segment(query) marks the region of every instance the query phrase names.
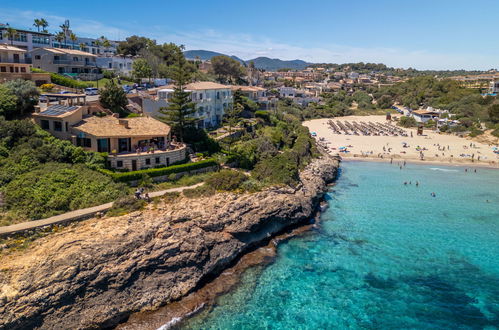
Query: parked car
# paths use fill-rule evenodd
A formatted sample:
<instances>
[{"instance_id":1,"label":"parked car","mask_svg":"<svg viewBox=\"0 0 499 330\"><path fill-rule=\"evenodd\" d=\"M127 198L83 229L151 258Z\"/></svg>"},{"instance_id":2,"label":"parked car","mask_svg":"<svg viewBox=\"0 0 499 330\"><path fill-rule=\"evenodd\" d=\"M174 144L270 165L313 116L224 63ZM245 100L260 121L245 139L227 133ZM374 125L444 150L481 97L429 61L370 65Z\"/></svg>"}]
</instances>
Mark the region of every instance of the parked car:
<instances>
[{"instance_id":1,"label":"parked car","mask_svg":"<svg viewBox=\"0 0 499 330\"><path fill-rule=\"evenodd\" d=\"M85 94L88 95L98 95L99 93L99 92L98 88L93 88L93 87L91 88L85 88Z\"/></svg>"},{"instance_id":2,"label":"parked car","mask_svg":"<svg viewBox=\"0 0 499 330\"><path fill-rule=\"evenodd\" d=\"M127 93L130 93L132 89L132 87L128 85L124 85L122 86L123 90Z\"/></svg>"}]
</instances>

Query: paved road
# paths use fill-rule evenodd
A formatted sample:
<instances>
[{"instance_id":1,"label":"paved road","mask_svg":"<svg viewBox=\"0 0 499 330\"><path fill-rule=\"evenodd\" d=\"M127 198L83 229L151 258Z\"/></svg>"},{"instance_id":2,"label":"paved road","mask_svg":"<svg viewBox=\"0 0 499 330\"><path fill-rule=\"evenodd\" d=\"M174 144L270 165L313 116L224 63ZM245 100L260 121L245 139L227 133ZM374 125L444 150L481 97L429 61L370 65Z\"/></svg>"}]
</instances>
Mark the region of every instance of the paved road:
<instances>
[{"instance_id":1,"label":"paved road","mask_svg":"<svg viewBox=\"0 0 499 330\"><path fill-rule=\"evenodd\" d=\"M60 223L73 221L91 216L99 212L107 211L113 206L113 202L108 203L88 208L76 210L44 219L32 221L6 226L0 226L0 237L10 235L16 233L41 227ZM180 192L186 189L190 189L195 188L203 184L202 182L191 186L180 187L149 193L150 198L161 196L167 193Z\"/></svg>"}]
</instances>

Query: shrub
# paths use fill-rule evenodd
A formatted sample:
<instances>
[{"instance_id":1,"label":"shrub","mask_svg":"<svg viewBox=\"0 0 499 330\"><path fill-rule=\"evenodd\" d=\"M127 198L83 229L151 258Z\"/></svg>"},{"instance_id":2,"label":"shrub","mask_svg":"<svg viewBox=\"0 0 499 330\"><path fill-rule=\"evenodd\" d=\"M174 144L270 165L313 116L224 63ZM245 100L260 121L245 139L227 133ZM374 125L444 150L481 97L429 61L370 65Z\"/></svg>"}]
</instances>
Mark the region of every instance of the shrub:
<instances>
[{"instance_id":1,"label":"shrub","mask_svg":"<svg viewBox=\"0 0 499 330\"><path fill-rule=\"evenodd\" d=\"M206 184L218 191L232 191L240 188L241 184L249 178L246 175L238 171L228 170L222 170L218 172L211 175L211 177L206 180Z\"/></svg>"},{"instance_id":2,"label":"shrub","mask_svg":"<svg viewBox=\"0 0 499 330\"><path fill-rule=\"evenodd\" d=\"M101 172L110 176L116 181L121 182L127 182L136 180L140 180L144 174L154 177L168 175L190 171L213 166L218 166L218 163L214 159L209 159L203 161L178 165L173 165L168 167L148 169L135 171L131 172L114 172L107 170L100 170Z\"/></svg>"},{"instance_id":3,"label":"shrub","mask_svg":"<svg viewBox=\"0 0 499 330\"><path fill-rule=\"evenodd\" d=\"M255 116L256 118L260 118L267 122L271 121L270 120L270 116L268 112L269 111L267 111L260 110L255 112Z\"/></svg>"},{"instance_id":4,"label":"shrub","mask_svg":"<svg viewBox=\"0 0 499 330\"><path fill-rule=\"evenodd\" d=\"M55 85L51 83L46 83L48 84L42 84L40 87L41 90L45 92L49 92L53 90L55 86Z\"/></svg>"},{"instance_id":5,"label":"shrub","mask_svg":"<svg viewBox=\"0 0 499 330\"><path fill-rule=\"evenodd\" d=\"M132 196L124 196L114 201L113 206L107 213L108 216L117 216L121 215L142 209L147 203L144 199L137 199Z\"/></svg>"},{"instance_id":6,"label":"shrub","mask_svg":"<svg viewBox=\"0 0 499 330\"><path fill-rule=\"evenodd\" d=\"M291 152L288 151L275 157L265 159L257 163L252 173L256 179L268 184L279 184L294 185L298 180L298 165Z\"/></svg>"},{"instance_id":7,"label":"shrub","mask_svg":"<svg viewBox=\"0 0 499 330\"><path fill-rule=\"evenodd\" d=\"M2 190L7 210L16 214L22 219L39 219L82 208L98 205L115 200L126 191L122 185L114 183L111 179L99 173L89 169L83 164L75 165L56 163L43 164L28 172L20 174L7 184Z\"/></svg>"},{"instance_id":8,"label":"shrub","mask_svg":"<svg viewBox=\"0 0 499 330\"><path fill-rule=\"evenodd\" d=\"M412 117L411 117L404 116L400 118L399 123L400 126L408 128L409 127L413 127L417 126L417 124L416 120Z\"/></svg>"},{"instance_id":9,"label":"shrub","mask_svg":"<svg viewBox=\"0 0 499 330\"><path fill-rule=\"evenodd\" d=\"M184 197L191 198L208 197L214 195L216 191L215 190L214 188L210 186L205 184L195 188L183 190Z\"/></svg>"},{"instance_id":10,"label":"shrub","mask_svg":"<svg viewBox=\"0 0 499 330\"><path fill-rule=\"evenodd\" d=\"M474 127L471 130L470 134L468 135L471 137L475 137L484 133L483 131Z\"/></svg>"},{"instance_id":11,"label":"shrub","mask_svg":"<svg viewBox=\"0 0 499 330\"><path fill-rule=\"evenodd\" d=\"M75 80L71 78L67 77L54 73L50 73L51 79L51 81L55 84L62 86L79 89L83 89L88 87L92 87L92 83L88 83L80 81Z\"/></svg>"}]
</instances>

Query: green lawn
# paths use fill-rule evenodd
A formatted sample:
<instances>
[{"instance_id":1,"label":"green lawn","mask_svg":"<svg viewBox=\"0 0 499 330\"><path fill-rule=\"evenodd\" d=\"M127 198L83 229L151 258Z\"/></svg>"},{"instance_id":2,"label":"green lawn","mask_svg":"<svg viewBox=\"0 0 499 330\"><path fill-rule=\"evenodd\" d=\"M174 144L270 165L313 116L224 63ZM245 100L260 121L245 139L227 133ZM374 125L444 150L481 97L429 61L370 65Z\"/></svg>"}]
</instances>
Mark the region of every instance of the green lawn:
<instances>
[{"instance_id":1,"label":"green lawn","mask_svg":"<svg viewBox=\"0 0 499 330\"><path fill-rule=\"evenodd\" d=\"M105 85L111 80L107 78L103 78L98 81L98 87L101 88L105 86ZM133 81L129 81L122 79L121 80L121 85L133 85L134 83ZM87 83L91 85L93 87L97 87L97 82L95 81L87 81L84 83ZM116 82L117 82L116 78L115 81Z\"/></svg>"}]
</instances>

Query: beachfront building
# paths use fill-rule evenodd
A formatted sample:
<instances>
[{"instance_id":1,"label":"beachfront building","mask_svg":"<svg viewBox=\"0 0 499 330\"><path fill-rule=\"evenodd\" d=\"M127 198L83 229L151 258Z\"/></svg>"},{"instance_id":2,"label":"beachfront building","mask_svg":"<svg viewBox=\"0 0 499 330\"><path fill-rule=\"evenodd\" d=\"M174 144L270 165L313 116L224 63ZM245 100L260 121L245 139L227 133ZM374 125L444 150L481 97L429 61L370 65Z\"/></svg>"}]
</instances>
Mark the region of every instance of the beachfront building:
<instances>
[{"instance_id":1,"label":"beachfront building","mask_svg":"<svg viewBox=\"0 0 499 330\"><path fill-rule=\"evenodd\" d=\"M25 50L26 51L30 51L37 48L41 48L50 47L53 40L53 38L51 34L44 32L39 32L13 27L17 31L17 35L12 40L8 39L6 34L7 30L10 26L8 24L4 24L0 23L0 43L7 43L11 45Z\"/></svg>"},{"instance_id":2,"label":"beachfront building","mask_svg":"<svg viewBox=\"0 0 499 330\"><path fill-rule=\"evenodd\" d=\"M50 82L50 75L43 73L31 73L31 65L28 60L25 59L26 50L13 46L5 44L0 44L0 83L16 79L33 80L37 86Z\"/></svg>"},{"instance_id":3,"label":"beachfront building","mask_svg":"<svg viewBox=\"0 0 499 330\"><path fill-rule=\"evenodd\" d=\"M112 168L134 170L163 166L168 166L173 163L184 160L186 156L186 145L171 140L169 126L153 118L147 116L121 119L114 115L101 117L92 115L90 107L86 106L51 105L44 110L33 114L34 121L43 129L61 139L69 140L74 144L90 151L109 153L108 160L109 164Z\"/></svg>"},{"instance_id":4,"label":"beachfront building","mask_svg":"<svg viewBox=\"0 0 499 330\"><path fill-rule=\"evenodd\" d=\"M95 80L100 71L96 63L96 56L92 54L78 50L57 48L41 48L30 51L33 67L41 69L45 71L68 75L85 80Z\"/></svg>"},{"instance_id":5,"label":"beachfront building","mask_svg":"<svg viewBox=\"0 0 499 330\"><path fill-rule=\"evenodd\" d=\"M436 111L422 110L415 110L411 112L411 116L416 120L416 122L422 123L426 123L430 120L434 120L438 118L439 118L439 113L435 112Z\"/></svg>"},{"instance_id":6,"label":"beachfront building","mask_svg":"<svg viewBox=\"0 0 499 330\"><path fill-rule=\"evenodd\" d=\"M191 98L196 106L196 112L194 116L198 119L198 127L203 128L215 127L221 125L225 111L232 102L232 94L230 86L228 86L212 82L196 82L185 85L185 90L191 93ZM158 89L156 96L142 98L142 108L144 113L150 116L156 117L161 116L160 109L167 106L173 94L174 86L170 85Z\"/></svg>"}]
</instances>

